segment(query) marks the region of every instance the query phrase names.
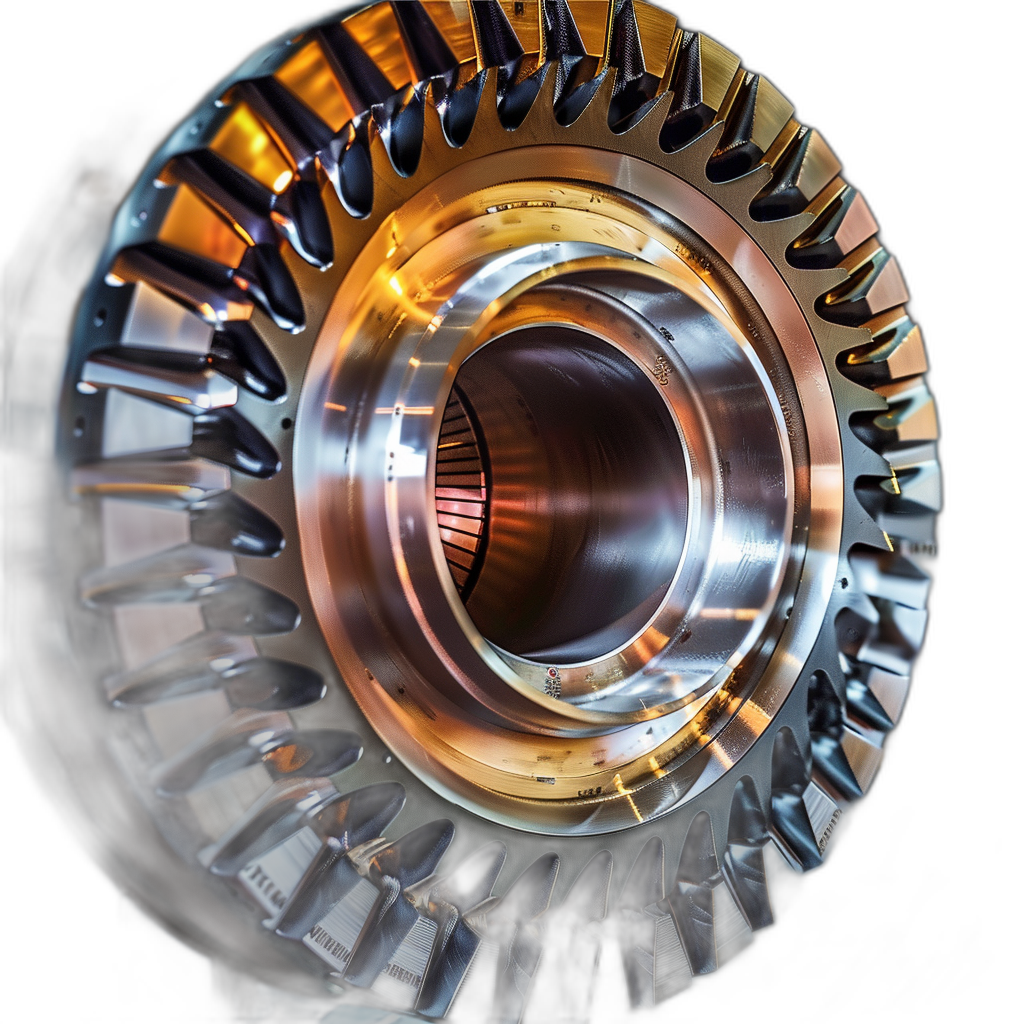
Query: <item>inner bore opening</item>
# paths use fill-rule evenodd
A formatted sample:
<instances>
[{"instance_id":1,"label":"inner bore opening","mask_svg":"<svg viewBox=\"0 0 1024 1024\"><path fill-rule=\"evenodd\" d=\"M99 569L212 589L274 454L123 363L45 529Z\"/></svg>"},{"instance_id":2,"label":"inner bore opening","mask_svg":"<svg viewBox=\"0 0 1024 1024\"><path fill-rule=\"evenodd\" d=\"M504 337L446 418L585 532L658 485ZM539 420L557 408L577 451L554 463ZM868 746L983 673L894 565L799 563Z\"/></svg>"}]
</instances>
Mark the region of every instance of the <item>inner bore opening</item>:
<instances>
[{"instance_id":1,"label":"inner bore opening","mask_svg":"<svg viewBox=\"0 0 1024 1024\"><path fill-rule=\"evenodd\" d=\"M458 371L439 440L436 491L438 523L453 578L473 623L490 643L517 656L548 664L567 664L599 658L641 633L665 597L683 553L687 511L686 461L677 428L658 389L640 366L609 344L568 326L529 327L500 337L478 350Z\"/></svg>"}]
</instances>

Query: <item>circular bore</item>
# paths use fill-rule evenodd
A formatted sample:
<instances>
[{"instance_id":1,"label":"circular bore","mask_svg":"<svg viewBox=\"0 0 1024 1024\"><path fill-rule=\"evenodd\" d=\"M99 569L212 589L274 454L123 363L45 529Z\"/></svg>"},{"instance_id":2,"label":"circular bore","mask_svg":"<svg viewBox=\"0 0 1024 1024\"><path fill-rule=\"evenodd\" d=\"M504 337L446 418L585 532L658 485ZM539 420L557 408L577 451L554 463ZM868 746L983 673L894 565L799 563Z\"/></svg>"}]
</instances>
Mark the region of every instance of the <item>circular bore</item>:
<instances>
[{"instance_id":1,"label":"circular bore","mask_svg":"<svg viewBox=\"0 0 1024 1024\"><path fill-rule=\"evenodd\" d=\"M687 462L676 422L649 374L616 348L568 324L522 328L491 341L460 366L453 385L481 447L487 503L471 588L464 585L459 595L477 629L489 643L511 655L552 667L598 660L634 639L654 617L670 588L683 554L687 516ZM463 461L446 462L446 498L465 481ZM440 459L458 444L439 439L437 483L441 484ZM438 519L439 529L454 529L448 520Z\"/></svg>"}]
</instances>

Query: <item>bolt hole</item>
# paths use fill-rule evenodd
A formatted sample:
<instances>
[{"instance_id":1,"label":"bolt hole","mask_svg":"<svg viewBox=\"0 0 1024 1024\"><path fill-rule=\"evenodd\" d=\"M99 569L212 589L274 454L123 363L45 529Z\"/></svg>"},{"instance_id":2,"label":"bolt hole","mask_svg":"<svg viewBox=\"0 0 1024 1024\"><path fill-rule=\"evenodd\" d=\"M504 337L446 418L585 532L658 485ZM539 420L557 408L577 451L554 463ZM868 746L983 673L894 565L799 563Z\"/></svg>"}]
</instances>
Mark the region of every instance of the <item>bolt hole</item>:
<instances>
[{"instance_id":1,"label":"bolt hole","mask_svg":"<svg viewBox=\"0 0 1024 1024\"><path fill-rule=\"evenodd\" d=\"M96 311L94 318L94 325L97 327L101 327L105 322L108 314L106 308L102 308Z\"/></svg>"},{"instance_id":2,"label":"bolt hole","mask_svg":"<svg viewBox=\"0 0 1024 1024\"><path fill-rule=\"evenodd\" d=\"M293 421L290 417L286 417L282 419L281 424L282 429L287 430L291 429L293 425Z\"/></svg>"},{"instance_id":3,"label":"bolt hole","mask_svg":"<svg viewBox=\"0 0 1024 1024\"><path fill-rule=\"evenodd\" d=\"M840 581L841 588L844 590L848 588L849 582L847 578L843 577Z\"/></svg>"}]
</instances>

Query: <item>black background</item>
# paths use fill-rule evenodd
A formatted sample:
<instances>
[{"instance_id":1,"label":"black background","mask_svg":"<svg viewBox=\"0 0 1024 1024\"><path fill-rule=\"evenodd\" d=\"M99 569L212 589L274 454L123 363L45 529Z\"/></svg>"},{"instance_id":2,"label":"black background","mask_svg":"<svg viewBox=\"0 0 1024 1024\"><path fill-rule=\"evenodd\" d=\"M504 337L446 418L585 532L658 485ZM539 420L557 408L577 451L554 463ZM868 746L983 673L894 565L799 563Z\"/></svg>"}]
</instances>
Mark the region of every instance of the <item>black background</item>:
<instances>
[{"instance_id":1,"label":"black background","mask_svg":"<svg viewBox=\"0 0 1024 1024\"><path fill-rule=\"evenodd\" d=\"M808 878L792 911L735 963L650 1020L675 1021L690 1013L756 1013L791 1001L802 1017L886 1007L921 1010L952 988L963 995L997 984L981 955L986 926L963 900L988 821L966 803L962 779L973 738L961 729L957 704L973 687L970 623L952 607L966 554L967 517L948 474L941 537L944 543L927 642L900 726L888 745L888 758L825 867ZM947 471L958 465L967 429L952 391L953 361L970 344L968 287L958 273L983 202L962 202L968 160L957 144L970 113L943 76L950 58L950 27L933 18L890 20L885 9L788 5L751 15L722 4L680 8L682 21L724 43L796 104L798 118L820 130L877 216L887 246L897 255L928 345L944 436L942 454ZM84 224L82 209L117 205L149 156L206 89L265 41L324 10L306 2L277 7L184 3L171 6L82 5L44 13L24 8L5 23L11 45L4 74L3 259L3 325L16 325L21 302L49 287L65 288L50 277L40 285L38 271ZM223 975L144 924L85 863L25 782L17 785L12 827L6 881L14 886L15 986L20 969L44 1017L98 1010L106 1021L232 1020ZM78 938L74 950L53 951L41 939L45 924L72 911ZM43 987L33 980L38 969L51 979Z\"/></svg>"}]
</instances>

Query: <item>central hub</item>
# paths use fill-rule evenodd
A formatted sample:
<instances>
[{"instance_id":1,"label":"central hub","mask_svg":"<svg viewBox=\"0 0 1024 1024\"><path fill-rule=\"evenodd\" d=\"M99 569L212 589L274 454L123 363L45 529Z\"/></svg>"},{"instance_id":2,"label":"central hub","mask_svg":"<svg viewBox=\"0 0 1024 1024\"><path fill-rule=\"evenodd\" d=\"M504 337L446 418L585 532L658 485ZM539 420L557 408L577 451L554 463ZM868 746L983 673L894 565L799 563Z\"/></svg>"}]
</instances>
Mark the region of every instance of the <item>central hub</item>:
<instances>
[{"instance_id":1,"label":"central hub","mask_svg":"<svg viewBox=\"0 0 1024 1024\"><path fill-rule=\"evenodd\" d=\"M809 475L792 457L802 435L787 365L764 313L729 264L681 221L656 218L609 183L528 182L528 165L513 195L484 181L509 169L487 158L422 197L378 228L335 299L310 364L296 425L294 470L300 538L314 609L345 683L387 746L431 785L489 816L529 829L556 832L615 830L660 813L712 778L768 723L776 696L753 705L727 758L719 761L711 744L746 707L756 686L785 690L792 662L775 658L800 575ZM695 193L684 194L725 240L735 225ZM621 182L626 167L588 168ZM634 184L648 171L625 159ZM680 196L676 180L663 197Z\"/></svg>"},{"instance_id":2,"label":"central hub","mask_svg":"<svg viewBox=\"0 0 1024 1024\"><path fill-rule=\"evenodd\" d=\"M664 601L683 555L687 515L687 467L679 430L650 373L611 344L567 325L545 325L521 329L489 342L460 367L439 441L436 478L438 519L454 579L470 617L488 643L519 657L548 665L578 664L607 656L643 631Z\"/></svg>"}]
</instances>

